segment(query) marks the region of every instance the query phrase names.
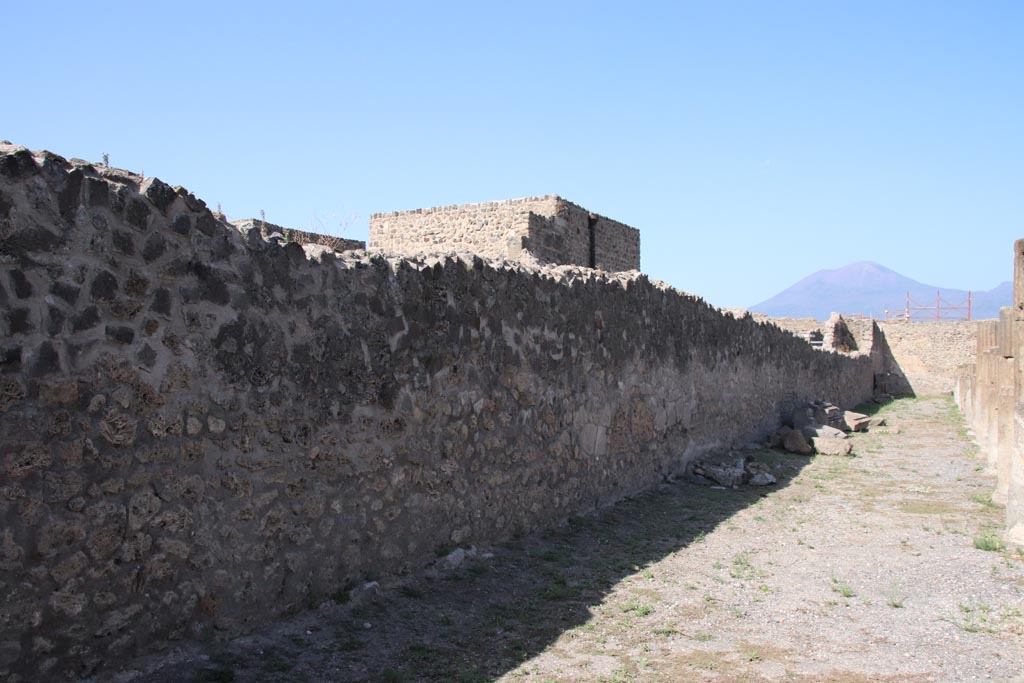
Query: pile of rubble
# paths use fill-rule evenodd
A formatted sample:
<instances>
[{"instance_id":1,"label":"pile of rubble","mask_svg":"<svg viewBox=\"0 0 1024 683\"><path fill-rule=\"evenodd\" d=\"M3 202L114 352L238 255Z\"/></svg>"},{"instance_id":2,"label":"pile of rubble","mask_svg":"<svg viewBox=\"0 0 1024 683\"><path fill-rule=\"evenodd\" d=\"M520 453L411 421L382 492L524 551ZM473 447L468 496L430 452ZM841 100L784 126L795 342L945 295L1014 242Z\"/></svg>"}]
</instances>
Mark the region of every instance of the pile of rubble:
<instances>
[{"instance_id":1,"label":"pile of rubble","mask_svg":"<svg viewBox=\"0 0 1024 683\"><path fill-rule=\"evenodd\" d=\"M693 463L687 470L687 480L700 485L736 488L744 484L762 486L777 483L776 477L771 474L769 465L756 460L753 455L731 452L726 457L703 460Z\"/></svg>"},{"instance_id":2,"label":"pile of rubble","mask_svg":"<svg viewBox=\"0 0 1024 683\"><path fill-rule=\"evenodd\" d=\"M870 428L885 427L885 420L850 411L844 411L829 402L817 401L795 409L787 422L770 435L765 446L802 455L850 455L854 447L848 435L853 432L865 432ZM735 451L708 457L690 464L686 472L687 481L701 485L736 488L742 485L769 485L777 482L768 464L757 460L752 453L762 447L757 444L752 444L743 451Z\"/></svg>"},{"instance_id":3,"label":"pile of rubble","mask_svg":"<svg viewBox=\"0 0 1024 683\"><path fill-rule=\"evenodd\" d=\"M828 455L848 455L852 453L852 443L848 437L850 432L865 432L871 427L883 426L886 422L881 418L873 418L863 414L850 411L844 411L830 403L817 401L794 410L790 420L773 433L767 442L770 447L777 448L803 455L823 454Z\"/></svg>"}]
</instances>

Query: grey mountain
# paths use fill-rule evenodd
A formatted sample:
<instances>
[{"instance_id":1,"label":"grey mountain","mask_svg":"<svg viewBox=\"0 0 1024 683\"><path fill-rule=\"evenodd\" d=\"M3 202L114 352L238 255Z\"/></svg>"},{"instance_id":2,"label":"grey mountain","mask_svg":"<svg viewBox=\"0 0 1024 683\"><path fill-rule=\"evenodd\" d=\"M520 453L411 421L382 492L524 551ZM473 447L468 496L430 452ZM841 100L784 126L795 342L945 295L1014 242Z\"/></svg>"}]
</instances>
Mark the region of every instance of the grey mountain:
<instances>
[{"instance_id":1,"label":"grey mountain","mask_svg":"<svg viewBox=\"0 0 1024 683\"><path fill-rule=\"evenodd\" d=\"M923 284L874 262L863 261L849 264L840 268L817 271L776 295L751 307L751 311L763 313L775 317L812 317L823 321L833 312L871 315L880 319L884 318L886 309L899 312L905 309L908 291L914 306L932 306L931 316L933 320L937 292L941 293L942 305L966 306L968 291ZM990 290L972 292L972 319L999 317L999 307L1012 305L1012 282L1004 282ZM923 311L912 311L913 319L927 319L929 314ZM951 311L951 315L964 314Z\"/></svg>"}]
</instances>

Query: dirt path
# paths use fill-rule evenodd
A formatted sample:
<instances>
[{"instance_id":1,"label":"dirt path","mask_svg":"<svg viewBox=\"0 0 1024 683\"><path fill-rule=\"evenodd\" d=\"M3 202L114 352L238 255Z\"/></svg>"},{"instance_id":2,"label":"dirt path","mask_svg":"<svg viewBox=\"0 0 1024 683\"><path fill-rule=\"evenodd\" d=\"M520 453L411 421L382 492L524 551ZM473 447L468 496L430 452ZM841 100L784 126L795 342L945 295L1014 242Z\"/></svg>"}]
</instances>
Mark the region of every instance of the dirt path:
<instances>
[{"instance_id":1,"label":"dirt path","mask_svg":"<svg viewBox=\"0 0 1024 683\"><path fill-rule=\"evenodd\" d=\"M898 401L880 411L901 433L856 435L854 457L803 457L763 452L781 483L768 488L727 491L673 483L564 528L492 549L493 557L476 556L442 579L420 578L386 588L379 600L357 607L328 605L256 635L191 653L149 675L120 677L137 681L462 681L611 682L643 681L800 682L1024 682L1024 555L997 547L1003 512L988 501L992 487L948 397Z\"/></svg>"}]
</instances>

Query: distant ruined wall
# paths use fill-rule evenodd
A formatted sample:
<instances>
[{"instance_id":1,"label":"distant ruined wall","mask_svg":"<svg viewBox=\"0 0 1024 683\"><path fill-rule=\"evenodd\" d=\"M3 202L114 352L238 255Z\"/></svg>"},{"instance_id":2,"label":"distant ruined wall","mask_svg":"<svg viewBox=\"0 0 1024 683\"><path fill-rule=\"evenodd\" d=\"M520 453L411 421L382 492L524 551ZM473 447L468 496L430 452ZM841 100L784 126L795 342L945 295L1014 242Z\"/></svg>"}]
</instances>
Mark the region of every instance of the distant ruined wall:
<instances>
[{"instance_id":1,"label":"distant ruined wall","mask_svg":"<svg viewBox=\"0 0 1024 683\"><path fill-rule=\"evenodd\" d=\"M876 371L888 377L880 377L879 391L897 396L943 394L951 393L955 388L960 366L975 358L978 321L887 322L858 319L843 320L862 351L871 347L877 337L880 345L875 347ZM823 323L811 318L771 318L762 314L754 314L755 319L768 321L799 336L816 329L822 331L827 338L826 348L833 348L836 333L831 320Z\"/></svg>"},{"instance_id":2,"label":"distant ruined wall","mask_svg":"<svg viewBox=\"0 0 1024 683\"><path fill-rule=\"evenodd\" d=\"M802 339L808 339L812 335L820 335L821 342L814 347L824 351L837 351L856 357L863 356L870 359L873 377L874 397L879 400L894 398L911 397L915 394L906 375L889 345L886 337L876 321L868 319L846 319L834 312L826 322L820 322L813 318L773 318L756 313L751 316L761 323L774 325Z\"/></svg>"},{"instance_id":3,"label":"distant ruined wall","mask_svg":"<svg viewBox=\"0 0 1024 683\"><path fill-rule=\"evenodd\" d=\"M420 254L459 252L476 254L486 258L517 260L522 253L522 239L528 235L530 215L548 216L557 214L559 198L554 196L539 197L466 205L457 205L374 214L370 218L368 249L388 254L414 256ZM564 235L557 236L564 241ZM559 249L567 248L560 244Z\"/></svg>"},{"instance_id":4,"label":"distant ruined wall","mask_svg":"<svg viewBox=\"0 0 1024 683\"><path fill-rule=\"evenodd\" d=\"M973 358L976 346L977 321L937 321L933 322L877 322L883 332L895 360L906 375L915 395L950 394L955 388L959 367Z\"/></svg>"},{"instance_id":5,"label":"distant ruined wall","mask_svg":"<svg viewBox=\"0 0 1024 683\"><path fill-rule=\"evenodd\" d=\"M764 437L799 403L818 398L851 407L872 395L872 361L819 351L773 326L734 318L635 273L613 276L570 266L530 269L471 258L387 259L270 242L218 220L188 191L112 169L0 145L0 640L0 679L53 680L89 673L176 640L234 633L338 594L365 577L415 569L454 544L491 543L550 525L654 484L702 453Z\"/></svg>"},{"instance_id":6,"label":"distant ruined wall","mask_svg":"<svg viewBox=\"0 0 1024 683\"><path fill-rule=\"evenodd\" d=\"M996 476L996 484L992 496L994 502L1006 505L1007 541L1024 548L1024 347L1024 240L1018 240L1014 246L1014 306L1001 308L999 320L978 321L975 354L959 368L954 395L958 405L973 430L990 472Z\"/></svg>"},{"instance_id":7,"label":"distant ruined wall","mask_svg":"<svg viewBox=\"0 0 1024 683\"><path fill-rule=\"evenodd\" d=\"M809 317L805 318L775 318L762 313L750 312L751 317L758 322L766 322L793 333L794 335L806 338L809 333L824 330L824 324L814 318ZM740 310L736 310L736 314L740 314ZM747 313L745 310L741 313Z\"/></svg>"},{"instance_id":8,"label":"distant ruined wall","mask_svg":"<svg viewBox=\"0 0 1024 683\"><path fill-rule=\"evenodd\" d=\"M541 197L383 213L371 215L369 249L389 255L413 256L427 254L470 253L489 258L523 262L531 265L556 264L592 267L611 272L640 270L640 239L638 230L608 218L591 213L579 206L553 195Z\"/></svg>"}]
</instances>

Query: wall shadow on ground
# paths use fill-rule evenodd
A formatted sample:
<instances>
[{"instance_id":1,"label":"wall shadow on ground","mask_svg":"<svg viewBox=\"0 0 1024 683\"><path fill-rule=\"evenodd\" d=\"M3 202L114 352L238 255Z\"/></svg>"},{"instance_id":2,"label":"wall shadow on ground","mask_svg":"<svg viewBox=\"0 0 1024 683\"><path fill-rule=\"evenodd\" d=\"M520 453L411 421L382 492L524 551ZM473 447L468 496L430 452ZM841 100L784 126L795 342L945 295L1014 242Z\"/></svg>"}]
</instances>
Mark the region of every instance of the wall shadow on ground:
<instances>
[{"instance_id":1,"label":"wall shadow on ground","mask_svg":"<svg viewBox=\"0 0 1024 683\"><path fill-rule=\"evenodd\" d=\"M440 579L421 574L386 590L378 600L361 605L322 609L256 635L202 648L208 659L170 666L136 681L151 683L170 681L369 681L391 682L434 681L492 681L544 651L564 633L591 620L591 607L600 604L619 582L673 553L700 543L705 535L743 509L787 485L810 460L801 456L771 451L757 451L756 459L771 463L778 484L729 490L702 487L682 481L668 482L591 515L571 519L566 526L534 534L493 548L494 557L479 555Z\"/></svg>"}]
</instances>

